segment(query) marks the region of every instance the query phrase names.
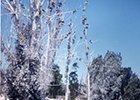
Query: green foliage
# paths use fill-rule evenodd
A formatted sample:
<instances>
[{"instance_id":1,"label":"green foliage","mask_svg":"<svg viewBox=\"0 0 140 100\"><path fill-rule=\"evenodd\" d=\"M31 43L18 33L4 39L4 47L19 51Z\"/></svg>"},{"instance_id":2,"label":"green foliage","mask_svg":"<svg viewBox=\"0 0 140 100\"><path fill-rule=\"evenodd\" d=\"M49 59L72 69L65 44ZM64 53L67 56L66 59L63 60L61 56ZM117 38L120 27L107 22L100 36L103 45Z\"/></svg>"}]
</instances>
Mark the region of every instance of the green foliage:
<instances>
[{"instance_id":1,"label":"green foliage","mask_svg":"<svg viewBox=\"0 0 140 100\"><path fill-rule=\"evenodd\" d=\"M62 90L61 82L62 80L62 74L60 74L59 66L58 65L54 65L53 68L53 81L51 82L51 86L49 88L49 95L54 98L56 98L57 95L63 95L64 94L64 90Z\"/></svg>"},{"instance_id":2,"label":"green foliage","mask_svg":"<svg viewBox=\"0 0 140 100\"><path fill-rule=\"evenodd\" d=\"M70 98L71 100L75 100L76 96L78 96L78 85L79 87L78 79L77 70L78 66L77 63L75 63L73 64L74 72L73 70L70 74L69 82L70 80L69 90L70 88Z\"/></svg>"},{"instance_id":3,"label":"green foliage","mask_svg":"<svg viewBox=\"0 0 140 100\"><path fill-rule=\"evenodd\" d=\"M102 64L102 55L99 55L97 58L93 59L92 64L92 65L97 64Z\"/></svg>"},{"instance_id":4,"label":"green foliage","mask_svg":"<svg viewBox=\"0 0 140 100\"><path fill-rule=\"evenodd\" d=\"M6 92L4 88L6 85L6 79L4 70L0 68L0 95L5 94L5 92Z\"/></svg>"},{"instance_id":5,"label":"green foliage","mask_svg":"<svg viewBox=\"0 0 140 100\"><path fill-rule=\"evenodd\" d=\"M103 59L101 55L94 59L91 66L90 67L89 71L90 77L90 88L91 96L92 100L114 100L119 98L121 89L121 83L123 75L121 73L121 55L110 51L107 51L107 52L104 57Z\"/></svg>"},{"instance_id":6,"label":"green foliage","mask_svg":"<svg viewBox=\"0 0 140 100\"><path fill-rule=\"evenodd\" d=\"M109 100L113 100L117 99L121 100L121 98L124 100L140 100L140 80L137 75L133 74L133 73L130 67L126 68L127 67L121 67L121 62L122 58L120 53L118 54L117 54L113 52L107 51L104 58L101 57L103 56L99 56L93 60L92 64L90 67L90 84L92 88L91 89L92 95L91 95L93 100L98 99Z\"/></svg>"},{"instance_id":7,"label":"green foliage","mask_svg":"<svg viewBox=\"0 0 140 100\"><path fill-rule=\"evenodd\" d=\"M7 84L9 89L8 92L8 97L12 100L20 100L27 99L27 98L31 100L39 100L41 99L39 89L38 91L39 86L37 82L38 76L39 74L37 73L39 69L39 61L37 59L33 58L31 58L27 59L26 56L24 49L24 44L20 41L18 40L20 39L17 39L15 48L16 52L15 54L16 58L16 61L10 62L9 60L9 67L8 65L9 69L8 69L6 74L7 80Z\"/></svg>"},{"instance_id":8,"label":"green foliage","mask_svg":"<svg viewBox=\"0 0 140 100\"><path fill-rule=\"evenodd\" d=\"M133 74L131 79L130 77L128 84L124 87L124 92L123 96L122 96L124 100L140 100L140 80L136 74Z\"/></svg>"},{"instance_id":9,"label":"green foliage","mask_svg":"<svg viewBox=\"0 0 140 100\"><path fill-rule=\"evenodd\" d=\"M20 73L21 68L24 66L25 62L24 59L25 61L25 55L23 49L24 49L24 45L21 44L19 40L18 41L17 39L15 48L16 52L16 56L17 60L16 63L8 62L10 63L9 70L7 70L7 73L6 73L8 77L7 78L7 84L9 88L8 95L11 100L17 99L21 99L20 100L24 98L23 95L26 96L24 95L29 94L25 92L27 91L24 91L24 93L20 91L23 87L20 85L20 82L19 83L17 87L17 83L16 85L14 84L17 79L17 78ZM17 88L19 86L20 88L17 89ZM18 80L20 81L21 81L22 80Z\"/></svg>"},{"instance_id":10,"label":"green foliage","mask_svg":"<svg viewBox=\"0 0 140 100\"><path fill-rule=\"evenodd\" d=\"M130 80L130 79L132 75L132 71L130 67L126 68L127 67L123 68L122 67L122 72L120 73L122 73L124 77L122 81L121 90L121 95L124 95L124 91L125 93L124 89L127 85Z\"/></svg>"}]
</instances>

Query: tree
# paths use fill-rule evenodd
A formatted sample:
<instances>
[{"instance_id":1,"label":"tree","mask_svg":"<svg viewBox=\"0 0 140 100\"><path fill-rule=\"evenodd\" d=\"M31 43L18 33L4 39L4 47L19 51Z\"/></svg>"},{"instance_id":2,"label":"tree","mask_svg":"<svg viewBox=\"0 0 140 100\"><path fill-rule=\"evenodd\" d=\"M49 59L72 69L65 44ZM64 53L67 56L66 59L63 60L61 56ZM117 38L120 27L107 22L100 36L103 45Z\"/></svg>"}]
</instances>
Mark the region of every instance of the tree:
<instances>
[{"instance_id":1,"label":"tree","mask_svg":"<svg viewBox=\"0 0 140 100\"><path fill-rule=\"evenodd\" d=\"M9 88L8 93L8 95L11 100L18 99L24 99L25 95L24 95L23 96L22 89L26 89L27 87L25 88L24 86L26 85L21 85L22 81L20 80L23 78L19 78L19 76L23 77L25 73L24 72L21 76L20 73L21 75L20 71L23 71L20 69L26 69L24 68L23 67L25 63L24 61L25 59L25 55L23 51L24 46L20 43L21 42L17 40L16 43L16 49L15 47L16 51L16 55L15 53L16 56L15 56L17 60L15 61L17 62L9 62L9 66L7 67L9 67L6 74L7 74L7 81L8 79L7 83ZM26 94L26 91L23 90L24 92L24 94Z\"/></svg>"},{"instance_id":2,"label":"tree","mask_svg":"<svg viewBox=\"0 0 140 100\"><path fill-rule=\"evenodd\" d=\"M49 89L49 94L51 97L56 98L57 95L61 95L63 91L62 88L61 84L62 78L62 74L60 74L59 66L58 65L54 65L53 68L53 82L52 80L51 85Z\"/></svg>"},{"instance_id":3,"label":"tree","mask_svg":"<svg viewBox=\"0 0 140 100\"><path fill-rule=\"evenodd\" d=\"M91 96L92 100L96 100L100 99L107 100L116 100L114 99L121 100L139 100L140 91L139 86L140 83L138 82L140 81L137 75L133 74L133 73L130 67L126 68L127 67L121 67L121 62L122 58L120 54L121 53L117 54L113 52L107 51L104 58L101 57L103 56L99 56L93 60L92 64L90 68L90 82Z\"/></svg>"},{"instance_id":4,"label":"tree","mask_svg":"<svg viewBox=\"0 0 140 100\"><path fill-rule=\"evenodd\" d=\"M19 36L18 38L15 44L16 44L15 49L15 55L16 61L10 62L8 63L10 64L6 74L7 76L7 84L9 88L8 93L9 98L12 100L13 100L17 99L22 100L26 98L26 99L35 100L33 99L40 100L41 98L40 91L38 90L39 86L37 79L38 79L39 73L39 60L36 58L28 58L25 51L24 50L25 44L24 46L23 41L19 40ZM28 36L28 34L25 35Z\"/></svg>"},{"instance_id":5,"label":"tree","mask_svg":"<svg viewBox=\"0 0 140 100\"><path fill-rule=\"evenodd\" d=\"M93 60L92 64L90 68L90 78L91 84L90 82L91 86L90 88L91 90L92 100L100 100L98 99L107 100L112 100L119 99L119 98L121 94L121 87L123 76L121 73L121 62L122 58L120 54L115 54L114 52L110 52L108 51L105 55L105 56L103 59L102 56L100 56Z\"/></svg>"},{"instance_id":6,"label":"tree","mask_svg":"<svg viewBox=\"0 0 140 100\"><path fill-rule=\"evenodd\" d=\"M123 89L124 91L122 97L124 100L140 100L140 80L136 74L133 74L131 78L129 80L127 85L126 83L126 85Z\"/></svg>"},{"instance_id":7,"label":"tree","mask_svg":"<svg viewBox=\"0 0 140 100\"><path fill-rule=\"evenodd\" d=\"M64 99L68 100L69 72L68 68L69 69L71 61L75 53L75 48L77 47L78 43L73 46L75 39L76 35L79 36L79 40L81 40L81 36L75 34L74 23L72 19L75 18L74 15L79 9L79 8L84 7L87 3L87 2L82 6L77 9L75 9L71 11L65 11L64 7L65 3L65 1L62 2L58 0L31 0L24 2L25 1L13 0L3 0L2 2L2 6L5 10L4 16L9 17L9 21L11 22L11 27L9 33L7 33L7 37L6 37L8 41L5 41L4 33L1 37L1 42L2 48L1 50L5 55L7 62L7 73L12 79L8 81L9 87L12 87L17 90L19 84L26 83L27 82L22 82L22 80L28 80L27 84L28 84L26 89L24 90L27 92L26 96L25 96L27 100L28 98L37 99L32 95L38 95L38 93L39 93L43 100L44 97L45 99L46 93L47 91L51 81L53 80L52 75L53 66L55 62L55 60L58 56L58 49L63 49L65 48L61 48L61 44L65 42L67 40L68 43L65 50L69 51L68 52L67 58L67 85L66 94L65 92L66 98ZM19 60L15 48L15 41L18 40L19 44L17 48L22 48L22 50L17 52L25 53L22 56L24 57L20 59ZM84 30L87 31L88 26L85 22L87 19L84 14L82 18L82 22L84 26ZM65 18L65 14L66 15L70 16L69 19ZM13 87L13 82L17 82L18 84L14 84L14 86ZM82 33L86 35L87 37L87 32ZM85 14L85 7L83 10ZM87 41L87 38L85 38L85 41ZM15 76L19 74L21 75L17 76ZM19 93L15 93L13 94L18 94ZM15 71L12 69L16 69ZM18 89L21 90L23 89Z\"/></svg>"},{"instance_id":8,"label":"tree","mask_svg":"<svg viewBox=\"0 0 140 100\"><path fill-rule=\"evenodd\" d=\"M78 85L79 87L78 79L77 70L78 66L77 63L75 63L73 64L74 72L73 70L70 74L69 82L70 80L70 86L69 84L70 92L70 96L71 100L75 100L76 96L78 96Z\"/></svg>"},{"instance_id":9,"label":"tree","mask_svg":"<svg viewBox=\"0 0 140 100\"><path fill-rule=\"evenodd\" d=\"M123 99L123 96L125 92L124 88L128 85L129 82L131 77L132 77L133 73L132 72L131 67L126 68L127 67L122 68L121 74L122 73L124 77L123 78L121 88L121 95Z\"/></svg>"},{"instance_id":10,"label":"tree","mask_svg":"<svg viewBox=\"0 0 140 100\"><path fill-rule=\"evenodd\" d=\"M8 88L6 82L7 84L6 80L6 76L4 70L3 71L0 67L0 96L5 96L6 99L5 93L6 95L7 93L6 89Z\"/></svg>"}]
</instances>

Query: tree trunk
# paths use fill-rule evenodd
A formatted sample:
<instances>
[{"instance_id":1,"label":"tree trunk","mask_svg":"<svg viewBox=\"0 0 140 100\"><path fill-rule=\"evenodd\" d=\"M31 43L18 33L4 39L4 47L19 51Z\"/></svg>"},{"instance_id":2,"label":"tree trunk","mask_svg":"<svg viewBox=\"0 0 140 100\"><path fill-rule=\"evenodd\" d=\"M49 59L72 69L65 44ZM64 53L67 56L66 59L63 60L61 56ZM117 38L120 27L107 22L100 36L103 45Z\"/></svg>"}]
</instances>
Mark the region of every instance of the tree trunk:
<instances>
[{"instance_id":1,"label":"tree trunk","mask_svg":"<svg viewBox=\"0 0 140 100\"><path fill-rule=\"evenodd\" d=\"M90 75L88 70L88 100L90 100Z\"/></svg>"},{"instance_id":2,"label":"tree trunk","mask_svg":"<svg viewBox=\"0 0 140 100\"><path fill-rule=\"evenodd\" d=\"M66 86L65 99L66 100L68 100L69 94L69 70L68 72L67 81ZM69 69L69 66L68 67Z\"/></svg>"}]
</instances>

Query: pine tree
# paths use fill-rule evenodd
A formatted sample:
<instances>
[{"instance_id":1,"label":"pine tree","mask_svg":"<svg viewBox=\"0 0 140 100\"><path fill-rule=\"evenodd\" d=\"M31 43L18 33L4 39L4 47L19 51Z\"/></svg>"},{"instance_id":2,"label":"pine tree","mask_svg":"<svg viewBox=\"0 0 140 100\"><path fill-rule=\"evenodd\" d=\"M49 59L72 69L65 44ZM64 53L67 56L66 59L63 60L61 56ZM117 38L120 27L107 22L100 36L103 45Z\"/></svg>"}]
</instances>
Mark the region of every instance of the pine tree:
<instances>
[{"instance_id":1,"label":"pine tree","mask_svg":"<svg viewBox=\"0 0 140 100\"><path fill-rule=\"evenodd\" d=\"M71 100L75 100L76 96L78 96L78 85L79 87L78 79L77 70L78 66L77 63L74 63L73 66L74 72L73 70L70 74L69 82L70 80L70 86L69 84L70 92L70 98Z\"/></svg>"},{"instance_id":2,"label":"pine tree","mask_svg":"<svg viewBox=\"0 0 140 100\"><path fill-rule=\"evenodd\" d=\"M128 85L129 82L131 77L132 77L133 73L131 69L131 67L127 67L129 68L125 67L123 68L122 69L121 73L122 73L124 77L123 78L121 88L121 94L122 98L125 92L124 88Z\"/></svg>"},{"instance_id":3,"label":"pine tree","mask_svg":"<svg viewBox=\"0 0 140 100\"><path fill-rule=\"evenodd\" d=\"M123 100L140 100L140 80L136 74L133 74L131 78L129 79L128 83L123 89L124 91L122 96Z\"/></svg>"},{"instance_id":4,"label":"pine tree","mask_svg":"<svg viewBox=\"0 0 140 100\"><path fill-rule=\"evenodd\" d=\"M25 46L21 44L19 40L16 41L16 42L16 46L15 50L16 48L16 52L15 56L16 54L16 60L17 58L16 63L14 60L14 64L12 61L11 63L8 70L7 71L7 79L8 79L7 83L9 87L8 95L11 100L18 99L22 100L23 99L24 99L23 95L24 97L26 93L27 92L22 89L27 89L21 85L22 81L20 80L22 80L25 73L24 73L21 75L21 72L25 63L25 55L23 51L24 47ZM19 79L20 75L22 76L21 79L20 77ZM24 95L22 94L24 93ZM23 90L23 93L22 92Z\"/></svg>"},{"instance_id":5,"label":"pine tree","mask_svg":"<svg viewBox=\"0 0 140 100\"><path fill-rule=\"evenodd\" d=\"M4 70L0 68L0 96L4 96L6 93L4 92L7 92L5 88L7 88L6 80L6 76Z\"/></svg>"},{"instance_id":6,"label":"pine tree","mask_svg":"<svg viewBox=\"0 0 140 100\"><path fill-rule=\"evenodd\" d=\"M60 74L60 70L58 65L54 65L53 68L53 81L51 82L51 86L49 88L49 93L50 97L56 98L57 95L61 95L64 94L62 88L61 84L62 85L61 83L62 79L62 74Z\"/></svg>"},{"instance_id":7,"label":"pine tree","mask_svg":"<svg viewBox=\"0 0 140 100\"><path fill-rule=\"evenodd\" d=\"M7 83L9 87L8 94L8 95L11 100L16 100L14 99L18 100L16 99L22 100L26 98L27 99L33 100L37 99L35 100L39 100L41 99L40 94L38 89L39 87L37 80L39 73L38 75L39 66L39 62L38 60L34 58L34 59L27 58L26 52L24 50L24 46L25 46L22 41L19 40L19 37L17 41L16 40L16 45L15 49L16 51L15 53L16 61L12 62L11 63L9 67L8 65L9 69L7 71L7 79L8 79Z\"/></svg>"},{"instance_id":8,"label":"pine tree","mask_svg":"<svg viewBox=\"0 0 140 100\"><path fill-rule=\"evenodd\" d=\"M123 76L121 73L121 62L122 58L120 54L115 54L114 52L110 52L108 51L103 59L102 56L97 57L99 58L94 59L91 67L90 68L90 74L91 88L90 88L92 92L91 91L92 95L91 93L92 97L92 100L98 100L96 99L100 100L98 99L107 100L114 100L119 98L121 93L120 90L121 92L121 87Z\"/></svg>"}]
</instances>

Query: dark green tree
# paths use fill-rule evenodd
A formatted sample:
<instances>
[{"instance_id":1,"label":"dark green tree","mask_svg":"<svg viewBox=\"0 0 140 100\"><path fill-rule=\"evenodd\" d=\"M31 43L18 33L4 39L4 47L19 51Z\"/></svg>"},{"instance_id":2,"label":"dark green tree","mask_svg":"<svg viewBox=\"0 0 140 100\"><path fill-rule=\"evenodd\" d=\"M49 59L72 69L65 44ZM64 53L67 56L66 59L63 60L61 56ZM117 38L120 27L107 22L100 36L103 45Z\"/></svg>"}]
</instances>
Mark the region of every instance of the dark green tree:
<instances>
[{"instance_id":1,"label":"dark green tree","mask_svg":"<svg viewBox=\"0 0 140 100\"><path fill-rule=\"evenodd\" d=\"M62 74L60 74L60 70L58 65L54 65L53 68L53 81L51 82L51 86L49 88L49 95L54 98L56 98L57 95L60 95L64 94L64 90L63 92L61 83L62 79Z\"/></svg>"},{"instance_id":2,"label":"dark green tree","mask_svg":"<svg viewBox=\"0 0 140 100\"><path fill-rule=\"evenodd\" d=\"M15 54L16 60L14 61L10 61L9 59L9 64L6 75L7 79L7 84L9 89L8 92L8 97L12 100L20 100L27 99L27 98L31 100L40 100L41 98L40 93L39 89L38 91L39 86L37 81L39 73L38 74L39 68L39 64L40 64L38 59L36 58L27 57L24 48L25 47L24 42L19 39L19 37L18 37L15 43ZM27 36L29 34L27 33L26 33ZM28 24L27 27L29 27ZM25 33L23 34L24 35L26 34Z\"/></svg>"},{"instance_id":3,"label":"dark green tree","mask_svg":"<svg viewBox=\"0 0 140 100\"><path fill-rule=\"evenodd\" d=\"M75 100L76 96L78 96L78 85L79 87L78 79L77 70L78 66L77 63L74 63L73 66L74 72L73 70L70 74L69 82L70 80L69 90L70 88L70 98L71 100Z\"/></svg>"},{"instance_id":4,"label":"dark green tree","mask_svg":"<svg viewBox=\"0 0 140 100\"><path fill-rule=\"evenodd\" d=\"M3 95L7 94L5 93L6 91L4 90L7 90L3 88L7 87L6 84L6 82L5 73L3 69L2 70L0 66L0 96Z\"/></svg>"},{"instance_id":5,"label":"dark green tree","mask_svg":"<svg viewBox=\"0 0 140 100\"><path fill-rule=\"evenodd\" d=\"M117 100L115 99L124 100L140 100L140 80L137 75L133 74L133 73L130 67L126 68L127 67L121 67L121 62L122 58L120 54L121 53L117 54L113 52L108 51L103 59L102 56L100 56L93 60L92 64L90 68L90 77L91 83L90 83L92 87L91 86L92 95L92 99L95 100L99 99L108 100Z\"/></svg>"},{"instance_id":6,"label":"dark green tree","mask_svg":"<svg viewBox=\"0 0 140 100\"><path fill-rule=\"evenodd\" d=\"M124 88L128 85L128 81L129 83L131 76L132 78L132 72L131 67L126 68L128 67L124 67L124 69L123 67L121 72L123 76L123 78L121 88L121 94L122 98L125 92Z\"/></svg>"},{"instance_id":7,"label":"dark green tree","mask_svg":"<svg viewBox=\"0 0 140 100\"><path fill-rule=\"evenodd\" d=\"M123 75L121 73L121 62L122 58L120 53L118 53L120 54L116 53L110 51L107 51L107 52L104 57L103 59L102 56L99 56L93 60L92 65L90 67L90 71L89 69L90 75L90 82L91 96L92 100L113 100L117 99L118 100L120 95L121 87Z\"/></svg>"},{"instance_id":8,"label":"dark green tree","mask_svg":"<svg viewBox=\"0 0 140 100\"><path fill-rule=\"evenodd\" d=\"M15 56L16 55L16 59L17 59L16 62L13 63L13 62L9 62L10 63L8 67L9 67L7 71L7 79L8 81L7 81L7 84L9 88L8 95L11 100L14 100L15 99L16 100L16 99L19 99L20 100L24 99L26 93L26 91L24 91L26 89L25 86L24 89L23 89L23 86L20 85L21 84L21 78L19 80L16 79L19 77L21 70L25 63L25 54L24 54L23 49L24 49L24 45L23 44L21 44L21 42L18 39L16 40L16 46L15 46L15 50L16 50ZM18 84L14 84L17 83L16 81L18 81ZM23 94L23 91L24 91L24 94ZM21 91L22 88L23 90ZM23 76L22 79L23 79ZM19 87L21 87L19 88ZM24 96L24 97L23 96Z\"/></svg>"},{"instance_id":9,"label":"dark green tree","mask_svg":"<svg viewBox=\"0 0 140 100\"><path fill-rule=\"evenodd\" d=\"M122 98L125 100L140 100L140 80L136 74L133 74L131 78L129 79L128 83L124 88L124 92Z\"/></svg>"}]
</instances>

